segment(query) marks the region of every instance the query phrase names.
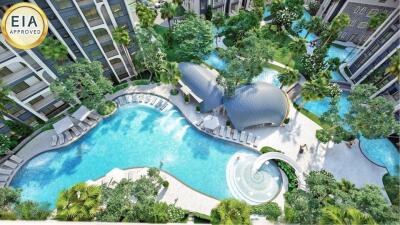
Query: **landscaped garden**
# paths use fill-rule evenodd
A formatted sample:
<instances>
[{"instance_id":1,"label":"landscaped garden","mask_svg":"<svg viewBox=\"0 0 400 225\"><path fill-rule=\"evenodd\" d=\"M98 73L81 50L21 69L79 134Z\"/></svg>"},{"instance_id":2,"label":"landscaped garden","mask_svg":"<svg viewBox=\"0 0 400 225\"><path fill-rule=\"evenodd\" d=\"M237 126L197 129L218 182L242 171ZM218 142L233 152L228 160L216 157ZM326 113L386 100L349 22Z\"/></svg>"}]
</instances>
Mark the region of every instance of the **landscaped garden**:
<instances>
[{"instance_id":1,"label":"landscaped garden","mask_svg":"<svg viewBox=\"0 0 400 225\"><path fill-rule=\"evenodd\" d=\"M190 217L195 221L216 224L251 224L250 215L257 215L270 221L297 224L395 224L399 222L400 205L398 169L395 164L388 167L389 173L383 177L383 183L391 204L385 198L380 188L373 185L359 187L346 179L338 180L329 171L311 171L305 177L305 187L300 187L294 168L284 161L274 160L270 171L281 169L288 180L288 190L284 195L283 209L274 201L251 206L241 199L234 199L225 181L227 163L234 154L239 152L259 156L254 151L212 138L204 135L191 126L176 108L164 113L142 105L118 107L114 101L106 100L106 96L133 86L162 83L171 85L170 95L175 96L180 93L176 87L181 76L178 67L179 62L206 63L211 55L222 61L223 67L215 68L220 74L217 80L227 98L234 96L238 88L256 81L266 68L275 70L278 86L283 90L299 82L302 76L306 79L301 88L301 98L295 102L295 108L321 127L315 133L315 139L322 143L341 143L367 139L382 139L400 131L400 127L393 114L394 106L382 97L370 98L377 90L370 81L356 87L349 93L343 93L337 84L331 81L331 75L347 57L331 57L329 50L336 47L333 42L350 22L346 13L335 17L331 23L326 23L315 16L304 20L305 11L302 0L273 0L266 14L263 1L255 0L254 10L240 12L229 17L215 12L208 20L189 12L183 13L180 0L164 4L160 11L162 18L168 21L168 28L154 24L157 12L143 4L135 3L139 23L132 41L123 28L116 29L112 38L126 44L133 42L139 47L132 60L139 75L131 81L116 85L103 76L103 70L100 62L81 61L61 66L63 52L53 60L60 62L59 68L62 78L51 84L51 89L59 98L75 107L84 105L104 116L117 112L102 122L83 138L59 150L38 155L21 167L11 183L11 187L0 188L0 220L44 220L49 218L64 221L139 222L150 223L186 223ZM195 190L221 201L208 215L199 214L159 200L159 195L167 190L170 184L160 176L159 169L168 172ZM105 185L97 186L83 182L102 176L113 168L144 167L149 167L147 175L135 180L123 179L113 187ZM0 135L0 155L13 148L17 142L32 133L33 129L13 119L8 125L13 131L13 137ZM7 113L3 106L7 103L7 90L0 91L0 111ZM261 154L285 151L266 146L260 149ZM223 36L225 47L216 48L215 42ZM281 177L271 175L277 187L281 185ZM264 15L268 15L270 22L260 27ZM307 45L316 42L312 52L307 52ZM314 108L309 104L317 101L325 101ZM171 20L179 15L181 20L172 25ZM195 110L200 114L200 105L195 105ZM53 40L49 39L46 45L53 46ZM190 99L186 96L182 99L189 104ZM285 64L284 68L270 62ZM50 121L46 126L50 127L56 121ZM41 48L45 52L52 52L47 48ZM290 124L291 120L287 119L284 124ZM309 40L318 36L318 40Z\"/></svg>"}]
</instances>

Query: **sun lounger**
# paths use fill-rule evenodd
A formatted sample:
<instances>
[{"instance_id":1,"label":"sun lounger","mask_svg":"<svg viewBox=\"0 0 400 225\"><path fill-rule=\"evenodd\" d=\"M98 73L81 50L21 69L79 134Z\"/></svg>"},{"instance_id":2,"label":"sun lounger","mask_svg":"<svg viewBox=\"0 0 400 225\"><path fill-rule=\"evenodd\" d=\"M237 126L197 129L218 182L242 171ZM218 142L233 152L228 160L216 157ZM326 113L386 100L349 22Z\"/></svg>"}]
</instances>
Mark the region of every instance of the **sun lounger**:
<instances>
[{"instance_id":1,"label":"sun lounger","mask_svg":"<svg viewBox=\"0 0 400 225\"><path fill-rule=\"evenodd\" d=\"M0 182L7 182L7 181L9 177L10 176L0 176Z\"/></svg>"},{"instance_id":2,"label":"sun lounger","mask_svg":"<svg viewBox=\"0 0 400 225\"><path fill-rule=\"evenodd\" d=\"M168 102L166 100L165 102L160 108L161 112L162 111L168 106Z\"/></svg>"},{"instance_id":3,"label":"sun lounger","mask_svg":"<svg viewBox=\"0 0 400 225\"><path fill-rule=\"evenodd\" d=\"M119 98L118 98L114 100L117 104L119 106L121 106L121 104L119 100Z\"/></svg>"},{"instance_id":4,"label":"sun lounger","mask_svg":"<svg viewBox=\"0 0 400 225\"><path fill-rule=\"evenodd\" d=\"M81 122L79 122L78 125L82 130L82 131L86 131L88 128L86 125Z\"/></svg>"},{"instance_id":5,"label":"sun lounger","mask_svg":"<svg viewBox=\"0 0 400 225\"><path fill-rule=\"evenodd\" d=\"M64 136L63 134L58 134L58 144L60 145L64 144L65 141Z\"/></svg>"},{"instance_id":6,"label":"sun lounger","mask_svg":"<svg viewBox=\"0 0 400 225\"><path fill-rule=\"evenodd\" d=\"M12 155L10 158L11 160L19 164L24 161L24 160L16 155Z\"/></svg>"},{"instance_id":7,"label":"sun lounger","mask_svg":"<svg viewBox=\"0 0 400 225\"><path fill-rule=\"evenodd\" d=\"M202 121L204 120L200 119L196 121L193 123L197 126L199 126L204 122Z\"/></svg>"},{"instance_id":8,"label":"sun lounger","mask_svg":"<svg viewBox=\"0 0 400 225\"><path fill-rule=\"evenodd\" d=\"M258 147L258 143L260 138L260 136L256 136L254 140L254 144L253 145L254 147Z\"/></svg>"},{"instance_id":9,"label":"sun lounger","mask_svg":"<svg viewBox=\"0 0 400 225\"><path fill-rule=\"evenodd\" d=\"M117 97L117 101L120 107L121 106L123 105L122 98L123 97L119 97L118 99Z\"/></svg>"},{"instance_id":10,"label":"sun lounger","mask_svg":"<svg viewBox=\"0 0 400 225\"><path fill-rule=\"evenodd\" d=\"M72 140L72 136L69 130L66 130L64 133L67 140L67 141L71 141Z\"/></svg>"},{"instance_id":11,"label":"sun lounger","mask_svg":"<svg viewBox=\"0 0 400 225\"><path fill-rule=\"evenodd\" d=\"M94 123L93 121L88 119L87 117L84 121L84 122L90 126L91 126L95 125L95 121Z\"/></svg>"},{"instance_id":12,"label":"sun lounger","mask_svg":"<svg viewBox=\"0 0 400 225\"><path fill-rule=\"evenodd\" d=\"M158 98L155 96L154 96L151 102L151 105L154 105L156 102Z\"/></svg>"},{"instance_id":13,"label":"sun lounger","mask_svg":"<svg viewBox=\"0 0 400 225\"><path fill-rule=\"evenodd\" d=\"M76 127L72 127L71 129L74 135L77 137L81 135L81 133Z\"/></svg>"},{"instance_id":14,"label":"sun lounger","mask_svg":"<svg viewBox=\"0 0 400 225\"><path fill-rule=\"evenodd\" d=\"M221 126L219 133L219 136L222 137L224 136L225 128L225 126Z\"/></svg>"},{"instance_id":15,"label":"sun lounger","mask_svg":"<svg viewBox=\"0 0 400 225\"><path fill-rule=\"evenodd\" d=\"M8 167L12 169L15 169L17 166L17 164L9 160L8 160L4 162L3 165Z\"/></svg>"},{"instance_id":16,"label":"sun lounger","mask_svg":"<svg viewBox=\"0 0 400 225\"><path fill-rule=\"evenodd\" d=\"M238 132L235 128L233 131L233 138L231 139L236 140L238 139Z\"/></svg>"},{"instance_id":17,"label":"sun lounger","mask_svg":"<svg viewBox=\"0 0 400 225\"><path fill-rule=\"evenodd\" d=\"M240 136L239 142L240 140L240 142L244 142L246 137L246 132L245 131L241 131Z\"/></svg>"},{"instance_id":18,"label":"sun lounger","mask_svg":"<svg viewBox=\"0 0 400 225\"><path fill-rule=\"evenodd\" d=\"M0 174L7 175L11 175L13 171L14 170L4 169L0 168Z\"/></svg>"},{"instance_id":19,"label":"sun lounger","mask_svg":"<svg viewBox=\"0 0 400 225\"><path fill-rule=\"evenodd\" d=\"M88 115L89 119L92 119L98 121L100 120L100 116L99 116L94 113L92 113Z\"/></svg>"},{"instance_id":20,"label":"sun lounger","mask_svg":"<svg viewBox=\"0 0 400 225\"><path fill-rule=\"evenodd\" d=\"M246 143L249 144L251 144L251 142L253 139L253 134L251 133L249 133L247 139Z\"/></svg>"},{"instance_id":21,"label":"sun lounger","mask_svg":"<svg viewBox=\"0 0 400 225\"><path fill-rule=\"evenodd\" d=\"M137 97L138 102L141 103L143 100L143 95L139 94Z\"/></svg>"},{"instance_id":22,"label":"sun lounger","mask_svg":"<svg viewBox=\"0 0 400 225\"><path fill-rule=\"evenodd\" d=\"M127 102L130 103L132 102L132 96L130 95L126 95Z\"/></svg>"},{"instance_id":23,"label":"sun lounger","mask_svg":"<svg viewBox=\"0 0 400 225\"><path fill-rule=\"evenodd\" d=\"M58 141L57 135L53 135L52 137L51 146L53 146L53 147L57 145L57 141Z\"/></svg>"},{"instance_id":24,"label":"sun lounger","mask_svg":"<svg viewBox=\"0 0 400 225\"><path fill-rule=\"evenodd\" d=\"M228 126L226 132L226 138L230 139L231 137L231 127Z\"/></svg>"},{"instance_id":25,"label":"sun lounger","mask_svg":"<svg viewBox=\"0 0 400 225\"><path fill-rule=\"evenodd\" d=\"M156 107L156 108L161 109L161 108L164 104L164 100L162 99L161 98L159 102Z\"/></svg>"}]
</instances>

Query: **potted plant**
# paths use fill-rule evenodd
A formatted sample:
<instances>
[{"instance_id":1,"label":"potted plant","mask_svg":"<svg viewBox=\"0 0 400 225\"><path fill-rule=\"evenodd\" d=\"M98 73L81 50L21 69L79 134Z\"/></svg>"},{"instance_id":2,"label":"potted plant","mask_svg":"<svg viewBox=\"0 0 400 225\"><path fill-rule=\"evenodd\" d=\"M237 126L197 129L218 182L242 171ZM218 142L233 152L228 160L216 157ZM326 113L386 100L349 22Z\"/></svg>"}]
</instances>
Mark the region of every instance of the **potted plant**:
<instances>
[{"instance_id":1,"label":"potted plant","mask_svg":"<svg viewBox=\"0 0 400 225\"><path fill-rule=\"evenodd\" d=\"M201 108L200 105L196 105L196 112L199 113L200 113Z\"/></svg>"},{"instance_id":2,"label":"potted plant","mask_svg":"<svg viewBox=\"0 0 400 225\"><path fill-rule=\"evenodd\" d=\"M231 127L231 121L229 120L226 121L226 126L229 127Z\"/></svg>"},{"instance_id":3,"label":"potted plant","mask_svg":"<svg viewBox=\"0 0 400 225\"><path fill-rule=\"evenodd\" d=\"M169 186L169 182L165 180L162 182L162 186L165 188L168 188Z\"/></svg>"},{"instance_id":4,"label":"potted plant","mask_svg":"<svg viewBox=\"0 0 400 225\"><path fill-rule=\"evenodd\" d=\"M187 95L185 95L184 98L185 103L188 104L190 99L189 100L189 96Z\"/></svg>"},{"instance_id":5,"label":"potted plant","mask_svg":"<svg viewBox=\"0 0 400 225\"><path fill-rule=\"evenodd\" d=\"M285 118L283 122L286 126L290 121L290 118Z\"/></svg>"}]
</instances>

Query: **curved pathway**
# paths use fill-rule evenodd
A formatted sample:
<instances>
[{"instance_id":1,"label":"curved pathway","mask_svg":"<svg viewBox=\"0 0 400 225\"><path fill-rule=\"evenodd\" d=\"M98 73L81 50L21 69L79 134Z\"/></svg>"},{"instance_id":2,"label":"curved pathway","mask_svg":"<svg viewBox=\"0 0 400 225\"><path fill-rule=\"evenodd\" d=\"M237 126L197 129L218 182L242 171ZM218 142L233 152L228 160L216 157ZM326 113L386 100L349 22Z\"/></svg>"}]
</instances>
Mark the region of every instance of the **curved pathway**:
<instances>
[{"instance_id":1,"label":"curved pathway","mask_svg":"<svg viewBox=\"0 0 400 225\"><path fill-rule=\"evenodd\" d=\"M298 163L291 158L282 153L278 152L271 152L263 154L257 158L253 165L252 172L253 173L257 172L262 166L264 163L270 160L275 160L275 159L283 161L287 163L294 168L299 184L300 189L301 188L305 188L304 178L302 170Z\"/></svg>"},{"instance_id":2,"label":"curved pathway","mask_svg":"<svg viewBox=\"0 0 400 225\"><path fill-rule=\"evenodd\" d=\"M218 200L203 194L194 190L181 182L173 176L163 171L160 171L160 176L165 180L169 182L168 188L162 188L158 196L158 200L170 204L174 204L174 205L193 212L197 212L208 215L212 212L210 211L217 206L219 202ZM124 178L134 181L147 174L148 168L133 168L125 170L114 169L104 176L94 181L90 180L86 182L87 184L94 185L110 184L111 186L114 185Z\"/></svg>"}]
</instances>

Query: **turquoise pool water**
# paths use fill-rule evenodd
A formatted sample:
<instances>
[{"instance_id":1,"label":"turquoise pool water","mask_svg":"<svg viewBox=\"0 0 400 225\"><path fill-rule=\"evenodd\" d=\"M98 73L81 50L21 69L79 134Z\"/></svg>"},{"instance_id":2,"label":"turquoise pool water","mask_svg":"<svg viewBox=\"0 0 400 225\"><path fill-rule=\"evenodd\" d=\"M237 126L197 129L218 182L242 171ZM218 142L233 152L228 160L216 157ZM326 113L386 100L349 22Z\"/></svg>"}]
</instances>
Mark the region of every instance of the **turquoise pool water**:
<instances>
[{"instance_id":1,"label":"turquoise pool water","mask_svg":"<svg viewBox=\"0 0 400 225\"><path fill-rule=\"evenodd\" d=\"M269 68L264 68L261 74L254 78L253 81L254 82L265 82L273 85L276 87L280 87L281 85L280 81L279 80L277 74L278 76L279 72L273 69Z\"/></svg>"},{"instance_id":2,"label":"turquoise pool water","mask_svg":"<svg viewBox=\"0 0 400 225\"><path fill-rule=\"evenodd\" d=\"M22 167L12 181L11 186L23 189L22 198L43 202L49 202L53 206L60 191L77 183L101 177L114 168L126 169L132 167L159 167L161 161L163 161L162 169L173 175L186 184L195 189L219 199L227 198L232 196L228 189L226 181L226 164L234 153L241 152L252 154L256 153L243 147L210 137L194 129L175 108L163 113L149 106L139 105L127 105L119 109L116 114L105 120L79 141L59 150L44 153L34 158Z\"/></svg>"},{"instance_id":3,"label":"turquoise pool water","mask_svg":"<svg viewBox=\"0 0 400 225\"><path fill-rule=\"evenodd\" d=\"M303 107L304 108L318 116L320 116L325 112L328 110L330 99L329 97L326 97L322 99L317 101L309 101L304 104ZM350 103L348 99L348 93L342 93L338 103L339 109L339 113L341 117L345 117L343 116L348 112L350 107ZM300 98L296 100L297 105L301 105L302 101L302 98Z\"/></svg>"},{"instance_id":4,"label":"turquoise pool water","mask_svg":"<svg viewBox=\"0 0 400 225\"><path fill-rule=\"evenodd\" d=\"M227 63L220 57L216 51L212 51L210 54L205 57L204 57L203 61L207 64L219 70L225 70L227 67Z\"/></svg>"}]
</instances>

